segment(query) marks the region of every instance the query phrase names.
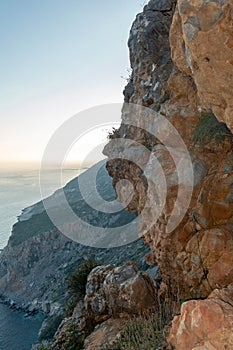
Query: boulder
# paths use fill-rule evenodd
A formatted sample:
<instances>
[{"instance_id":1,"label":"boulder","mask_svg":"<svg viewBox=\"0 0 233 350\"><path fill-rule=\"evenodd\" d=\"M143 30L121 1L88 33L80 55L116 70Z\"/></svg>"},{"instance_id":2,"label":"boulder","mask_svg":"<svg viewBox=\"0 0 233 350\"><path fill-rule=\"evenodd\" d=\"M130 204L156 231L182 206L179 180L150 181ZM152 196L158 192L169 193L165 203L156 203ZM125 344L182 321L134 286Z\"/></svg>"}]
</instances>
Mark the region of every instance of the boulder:
<instances>
[{"instance_id":1,"label":"boulder","mask_svg":"<svg viewBox=\"0 0 233 350\"><path fill-rule=\"evenodd\" d=\"M110 349L114 348L114 344L116 344L120 336L120 333L123 326L122 320L120 319L109 319L101 324L101 325L96 326L95 330L85 339L84 348L86 350L102 350L106 348Z\"/></svg>"},{"instance_id":2,"label":"boulder","mask_svg":"<svg viewBox=\"0 0 233 350\"><path fill-rule=\"evenodd\" d=\"M155 304L155 292L156 290L153 281L147 273L139 271L135 264L132 261L120 267L106 266L95 267L88 277L85 300L86 309L88 313L96 322L100 322L112 316L116 317L123 313L134 314L139 314L141 311L152 308Z\"/></svg>"},{"instance_id":3,"label":"boulder","mask_svg":"<svg viewBox=\"0 0 233 350\"><path fill-rule=\"evenodd\" d=\"M233 283L227 287L221 290L216 290L205 300L194 300L186 302L182 305L181 314L173 319L172 326L168 339L169 342L178 350L202 350L206 349L211 350L229 350L233 348Z\"/></svg>"}]
</instances>

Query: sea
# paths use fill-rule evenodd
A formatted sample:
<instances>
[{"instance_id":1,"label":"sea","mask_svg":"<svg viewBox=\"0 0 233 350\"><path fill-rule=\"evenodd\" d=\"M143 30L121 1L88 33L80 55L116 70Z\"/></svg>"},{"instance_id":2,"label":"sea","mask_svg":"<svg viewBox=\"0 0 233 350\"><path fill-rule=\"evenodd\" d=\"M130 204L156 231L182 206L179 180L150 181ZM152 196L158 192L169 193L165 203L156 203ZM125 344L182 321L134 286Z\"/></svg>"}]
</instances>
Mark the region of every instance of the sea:
<instances>
[{"instance_id":1,"label":"sea","mask_svg":"<svg viewBox=\"0 0 233 350\"><path fill-rule=\"evenodd\" d=\"M39 179L40 169L1 169L0 172L0 249L2 249L6 246L11 233L12 227L23 209L41 200L40 185ZM73 168L66 168L62 170L62 182L61 187L65 185L69 181L80 174L87 169L87 167L79 168L75 167ZM54 170L53 168L47 175L48 181L43 180L43 182L46 186L45 192L51 194L57 189L52 180L52 174Z\"/></svg>"},{"instance_id":2,"label":"sea","mask_svg":"<svg viewBox=\"0 0 233 350\"><path fill-rule=\"evenodd\" d=\"M0 170L0 249L2 249L6 246L11 233L12 227L23 209L41 200L39 181L39 169L7 169L5 168ZM30 350L33 343L36 339L43 320L43 318L40 314L26 319L23 313L10 309L7 305L0 304L0 350ZM87 169L87 167L81 168L74 167L72 168L67 168L62 170L62 180L64 185L69 181L80 174ZM48 179L46 193L53 193L56 189L51 178L51 174L48 174Z\"/></svg>"},{"instance_id":3,"label":"sea","mask_svg":"<svg viewBox=\"0 0 233 350\"><path fill-rule=\"evenodd\" d=\"M36 340L39 331L43 321L44 316L40 314L30 317L26 318L24 313L10 309L7 305L0 304L0 350L30 350L33 344Z\"/></svg>"}]
</instances>

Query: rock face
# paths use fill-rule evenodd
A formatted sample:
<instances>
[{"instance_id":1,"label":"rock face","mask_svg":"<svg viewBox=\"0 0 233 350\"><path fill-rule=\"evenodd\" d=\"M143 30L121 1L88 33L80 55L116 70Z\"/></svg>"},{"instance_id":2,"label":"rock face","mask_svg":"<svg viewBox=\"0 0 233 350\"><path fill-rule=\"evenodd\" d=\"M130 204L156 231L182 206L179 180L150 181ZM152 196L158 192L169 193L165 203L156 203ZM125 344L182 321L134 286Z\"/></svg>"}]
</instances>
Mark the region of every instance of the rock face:
<instances>
[{"instance_id":1,"label":"rock face","mask_svg":"<svg viewBox=\"0 0 233 350\"><path fill-rule=\"evenodd\" d=\"M179 294L181 298L206 298L211 294L208 299L188 302L183 305L181 315L174 320L171 339L177 350L188 349L217 349L232 349L232 306L210 293L216 290L225 290L233 281L233 116L232 112L233 90L232 40L233 34L232 20L233 8L232 1L151 0L134 22L130 34L129 44L132 74L124 93L125 101L122 112L122 124L103 151L110 159L107 164L107 169L112 177L118 199L125 203L124 192L117 187L117 182L125 178L134 185L134 194L127 210L135 210L140 217L139 231L144 240L151 247L151 253L147 255L147 261L153 265L158 265L162 281L159 289L162 294L168 289ZM191 199L184 217L170 233L167 230L180 187L188 184L189 175L180 182L172 151L175 152L180 162L183 156L170 134L169 128L161 126L158 122L160 115L167 119L176 129L186 145L192 163L194 178ZM162 183L161 168L166 181L166 200L157 221L153 221L158 210ZM136 141L138 146L132 143L126 144L116 157L115 140L120 138ZM128 102L145 107L138 113L129 111ZM156 124L162 138L155 137L151 131ZM180 201L180 211L184 207L185 195ZM192 315L196 316L192 324ZM135 162L131 161L133 153Z\"/></svg>"},{"instance_id":2,"label":"rock face","mask_svg":"<svg viewBox=\"0 0 233 350\"><path fill-rule=\"evenodd\" d=\"M168 39L169 35L169 31L176 2L175 0L168 0L166 1L152 1L145 7L144 12L138 15L131 29L129 41L131 68L134 70L130 81L124 92L126 102L131 102L137 104L142 104L146 106L153 106L157 109L162 101L167 98L168 89L167 88L167 81L173 67L170 55L170 47Z\"/></svg>"},{"instance_id":3,"label":"rock face","mask_svg":"<svg viewBox=\"0 0 233 350\"><path fill-rule=\"evenodd\" d=\"M195 83L200 101L200 107L208 109L212 109L214 113L220 121L224 121L232 131L233 127L232 113L233 113L232 91L233 87L233 63L232 59L233 55L233 30L232 26L233 16L233 5L231 0L204 1L204 0L193 1L183 0L178 0L176 9L170 33L172 59L180 71L192 77Z\"/></svg>"},{"instance_id":4,"label":"rock face","mask_svg":"<svg viewBox=\"0 0 233 350\"><path fill-rule=\"evenodd\" d=\"M181 309L181 315L174 318L169 338L169 340L174 347L179 350L212 349L216 349L221 350L233 348L233 334L232 330L233 324L233 284L222 290L216 290L205 300L195 300L184 303Z\"/></svg>"},{"instance_id":5,"label":"rock face","mask_svg":"<svg viewBox=\"0 0 233 350\"><path fill-rule=\"evenodd\" d=\"M107 169L113 180L118 200L127 204L130 191L129 180L134 189L131 202L127 206L128 211L133 211L140 217L139 234L151 249L146 256L147 263L158 266L159 274L156 281L159 295L166 296L170 293L177 296L182 300L190 300L182 304L181 314L174 318L169 337L170 344L177 350L224 350L233 348L232 328L233 324L233 137L233 88L233 25L233 5L231 0L151 0L134 22L130 33L129 44L132 73L130 80L124 91L125 101L122 111L122 125L112 136L103 153L109 157ZM74 334L79 334L77 341L83 342L87 335L85 349L100 348L107 342L111 347L119 334L121 319L154 306L157 290L148 275L139 271L132 262L120 267L111 266L119 257L113 258L114 251L108 251L95 253L96 258L111 265L96 267L88 278L85 300L74 311L73 316L64 320L56 334L52 349L61 350L69 347ZM0 290L15 293L20 288L22 292L21 298L28 298L25 285L33 287L40 268L49 262L59 272L64 266L53 265L52 253L60 258L60 254L72 255L71 262L63 260L70 268L75 260L74 255L85 251L50 229L32 235L29 226L17 236L20 225L25 225L22 220L15 229L8 246L0 257ZM115 251L125 261L145 251L135 244ZM48 251L42 241L47 238L51 239L52 235L58 235ZM116 147L115 139L129 140L122 144L120 151ZM28 224L33 217L30 210L25 213ZM35 289L34 297L40 299L41 290ZM93 220L106 222L105 215L100 218L95 216ZM126 178L125 188L116 184ZM41 215L40 208L36 207L36 216ZM172 128L176 128L177 134L171 134ZM171 222L177 224L168 231ZM64 280L55 274L62 285ZM82 214L86 216L86 208L82 208ZM133 109L132 104L143 108ZM183 143L176 143L180 137ZM190 160L193 167L187 167ZM26 232L27 239L21 239ZM46 257L51 253L51 261ZM45 248L46 258L42 253ZM178 221L180 213L184 213Z\"/></svg>"},{"instance_id":6,"label":"rock face","mask_svg":"<svg viewBox=\"0 0 233 350\"><path fill-rule=\"evenodd\" d=\"M111 140L104 150L104 154L108 156L107 170L112 177L118 199L126 204L130 191L129 180L135 191L127 208L140 216L139 234L150 247L150 252L146 257L149 264L158 266L160 276L157 280L158 294L166 296L171 293L184 300L191 299L182 305L181 314L174 318L168 341L178 350L232 349L233 305L232 287L233 277L233 114L233 40L233 5L231 0L206 1L202 0L151 0L134 22L130 33L129 44L132 73L124 92L125 102L122 111L122 123L120 128L110 136ZM134 264L128 263L122 267L102 266L94 269L88 279L85 299L81 309L63 322L56 335L52 350L65 349L69 344L67 338L74 326L79 333L82 341L91 332L85 342L85 349L100 349L107 344L112 346L120 331L121 318L153 307L157 291L148 275L137 270ZM121 144L120 152L116 147L116 138L130 141ZM118 180L128 179L124 187L117 186ZM176 224L168 231L171 221ZM136 110L132 104L142 106ZM178 133L171 133L173 127ZM176 142L180 137L183 143ZM192 167L187 166L190 160Z\"/></svg>"},{"instance_id":7,"label":"rock face","mask_svg":"<svg viewBox=\"0 0 233 350\"><path fill-rule=\"evenodd\" d=\"M54 341L50 348L53 350L60 350L67 349L69 345L85 340L84 349L96 349L111 348L119 337L125 319L130 316L139 314L141 311L151 308L155 305L155 289L153 281L147 273L139 271L134 263L129 262L120 267L115 267L110 265L97 267L89 274L86 289L86 295L83 302L79 302L74 311L72 317L64 319L55 335ZM77 335L77 339L72 337L72 331Z\"/></svg>"},{"instance_id":8,"label":"rock face","mask_svg":"<svg viewBox=\"0 0 233 350\"><path fill-rule=\"evenodd\" d=\"M227 101L221 115L217 113L216 106L224 106L217 102L218 98L233 93L228 84L232 83L229 71L229 66L219 48L231 37L230 32L232 28L228 23L232 3L227 1L222 2L186 1L149 1L142 14L138 15L131 29L129 44L132 69L131 80L125 91L125 102L136 103L149 108L136 113L129 113L126 103L123 109L121 126L103 152L112 159L106 165L116 187L118 180L125 178L133 183L135 192L128 209L134 210L141 215L139 230L145 242L149 244L151 251L146 260L151 264L157 264L162 278L161 293L168 285L183 296L196 298L206 297L216 288L226 287L233 279L233 238L232 234L233 228L233 137L228 127L217 119L226 118L228 112ZM163 141L157 138L149 132L158 121L160 114L174 126L185 143L192 162L194 177L192 196L183 220L169 234L166 231L176 200L179 188L188 184L189 174L181 180L178 176L171 149L175 151L180 161L184 160L174 139L170 137L169 128L159 126ZM160 163L166 181L167 197L157 222L152 223L158 207L158 191L162 192L158 184L159 170L156 160ZM114 142L118 137L136 141L141 147L135 162L127 161L133 153L137 154L137 146L126 146L119 156L115 156ZM199 71L196 64L193 69L190 62L199 62L205 48L208 52L209 63L202 58ZM208 77L209 71L203 67L205 63L214 66L215 75L211 75L212 82ZM124 192L117 191L117 197L124 202ZM184 205L185 195L180 201L180 211ZM221 36L220 27L228 27ZM201 83L208 81L208 89ZM212 34L217 42L213 44ZM212 41L208 43L207 37L211 37ZM140 167L136 163L140 158ZM222 97L229 102L233 100ZM200 29L194 31L195 26Z\"/></svg>"}]
</instances>

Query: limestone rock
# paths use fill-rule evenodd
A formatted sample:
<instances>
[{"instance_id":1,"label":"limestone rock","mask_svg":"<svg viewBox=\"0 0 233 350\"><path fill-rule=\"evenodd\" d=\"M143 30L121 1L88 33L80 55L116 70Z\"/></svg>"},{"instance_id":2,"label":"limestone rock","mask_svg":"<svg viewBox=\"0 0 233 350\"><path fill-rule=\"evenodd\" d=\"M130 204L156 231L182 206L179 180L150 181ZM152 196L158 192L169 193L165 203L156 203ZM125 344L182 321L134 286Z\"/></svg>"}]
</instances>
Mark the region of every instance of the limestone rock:
<instances>
[{"instance_id":1,"label":"limestone rock","mask_svg":"<svg viewBox=\"0 0 233 350\"><path fill-rule=\"evenodd\" d=\"M80 301L75 308L71 317L64 318L60 324L56 332L52 343L49 348L52 350L64 350L68 348L72 345L73 346L75 342L81 344L84 340L88 333L88 332L92 331L93 327L86 313L85 307L83 301Z\"/></svg>"},{"instance_id":2,"label":"limestone rock","mask_svg":"<svg viewBox=\"0 0 233 350\"><path fill-rule=\"evenodd\" d=\"M125 100L136 104L138 103L147 106L157 105L158 109L161 100L166 99L166 94L168 90L167 85L167 80L173 67L170 55L170 47L168 37L173 13L175 8L176 0L155 1L151 0L145 8L143 12L138 15L133 23L128 44L130 49L130 57L132 72L131 80L125 90Z\"/></svg>"},{"instance_id":3,"label":"limestone rock","mask_svg":"<svg viewBox=\"0 0 233 350\"><path fill-rule=\"evenodd\" d=\"M110 319L97 326L95 329L85 340L84 347L85 350L100 350L113 348L115 343L116 343L120 336L120 332L122 328L123 324L122 319Z\"/></svg>"},{"instance_id":4,"label":"limestone rock","mask_svg":"<svg viewBox=\"0 0 233 350\"><path fill-rule=\"evenodd\" d=\"M89 275L87 283L85 301L86 308L90 316L98 322L102 321L112 316L118 316L122 313L137 314L146 309L152 308L155 303L155 287L150 277L147 273L139 271L134 263L129 262L120 267L102 266L95 268Z\"/></svg>"},{"instance_id":5,"label":"limestone rock","mask_svg":"<svg viewBox=\"0 0 233 350\"><path fill-rule=\"evenodd\" d=\"M170 33L171 49L173 61L180 71L192 77L195 83L200 101L201 108L206 109L212 109L220 121L224 121L232 131L233 129L233 121L232 117L233 107L232 99L233 79L233 29L232 25L233 17L233 5L231 0L223 0L210 1L200 0L196 1L182 0L177 0L177 6Z\"/></svg>"},{"instance_id":6,"label":"limestone rock","mask_svg":"<svg viewBox=\"0 0 233 350\"><path fill-rule=\"evenodd\" d=\"M120 137L136 141L147 149L150 155L143 153L143 167L120 157L113 159L114 143L110 141L103 152L112 159L107 164L108 173L113 177L113 183L116 188L118 180L127 179L134 185L134 196L127 209L136 211L140 216L139 233L152 250L146 257L149 264L158 266L164 284L175 293L179 291L181 297L203 298L208 296L213 289L226 287L232 280L233 256L232 252L233 236L233 134L208 111L211 107L221 121L215 105L221 105L218 101L220 93L229 105L232 101L231 74L228 70L230 66L224 61L229 52L225 52L222 46L226 40L230 40L232 27L227 21L232 5L231 1L178 1L174 14L174 6L177 2L152 0L144 9L143 13L137 16L131 30L129 44L131 55L132 72L128 102L136 103L149 108L145 112L142 108L139 113L128 113L126 104L122 112L122 124L119 130ZM166 233L167 226L172 215L179 188L188 184L189 176L187 171L186 182L177 177L177 166L171 156L171 152L179 154L174 137L170 137L169 128L158 125L158 112L174 126L185 143L193 165L194 179L192 195L183 219L171 233ZM193 56L202 57L205 47L211 59L209 63L202 59L201 70L192 66ZM163 140L154 137L151 133L155 124L162 133ZM213 65L218 76L215 85L214 76L203 64ZM185 195L179 201L179 209L185 208ZM207 41L216 31L215 43ZM207 96L216 98L207 106ZM201 91L200 86L207 76L206 84ZM123 192L117 197L124 202ZM153 48L160 48L161 52L154 53ZM127 148L122 152L126 157L129 152ZM161 178L165 180L167 186L162 186ZM166 189L166 198L164 202L162 196ZM220 68L224 69L228 67L222 76ZM144 98L145 93L150 98L147 102ZM185 162L180 168L186 170ZM223 22L225 30L221 37L222 30ZM148 83L157 81L156 90L153 83ZM202 126L203 119L208 122ZM206 111L201 117L201 112Z\"/></svg>"},{"instance_id":7,"label":"limestone rock","mask_svg":"<svg viewBox=\"0 0 233 350\"><path fill-rule=\"evenodd\" d=\"M86 289L86 294L84 300L79 302L73 311L72 316L64 319L61 323L54 337L54 340L51 346L51 350L64 350L77 343L82 343L85 339L85 349L103 349L103 345L107 345L112 346L117 339L124 323L124 319L148 309L152 308L155 304L155 287L153 281L147 273L139 271L134 263L129 262L122 266L116 267L110 265L104 266L99 266L93 269L88 278Z\"/></svg>"},{"instance_id":8,"label":"limestone rock","mask_svg":"<svg viewBox=\"0 0 233 350\"><path fill-rule=\"evenodd\" d=\"M216 290L205 300L194 300L186 302L182 305L181 311L181 315L174 318L168 341L178 350L200 350L209 349L218 350L233 349L233 334L232 330L233 324L233 285L232 285L222 290Z\"/></svg>"},{"instance_id":9,"label":"limestone rock","mask_svg":"<svg viewBox=\"0 0 233 350\"><path fill-rule=\"evenodd\" d=\"M129 44L132 73L130 81L125 91L125 101L149 108L146 112L142 108L139 113L128 113L126 103L122 111L122 124L118 132L119 137L136 141L151 153L143 158L143 168L134 163L122 160L120 155L113 160L114 148L112 141L104 148L104 154L112 158L107 164L108 173L113 177L113 184L117 189L117 181L125 178L133 183L135 193L127 210L135 210L140 217L139 231L144 240L151 247L151 252L146 257L149 264L158 265L160 277L160 294L166 294L168 290L182 299L210 298L190 301L183 304L180 316L175 317L169 339L177 350L232 349L233 312L232 308L233 256L233 119L233 62L233 5L232 0L186 0L168 1L151 0L134 22L130 34ZM183 219L170 234L166 231L178 193L179 187L185 185L178 177L174 160L169 154L173 150L179 153L167 127L161 127L163 140L156 138L151 133L159 118L157 112L171 122L185 143L193 165L194 179L192 195ZM179 209L184 208L185 196L181 197ZM167 187L163 187L161 179L165 179ZM166 192L166 200L162 201L162 194ZM122 154L127 155L126 148ZM117 197L121 200L124 194Z\"/></svg>"}]
</instances>

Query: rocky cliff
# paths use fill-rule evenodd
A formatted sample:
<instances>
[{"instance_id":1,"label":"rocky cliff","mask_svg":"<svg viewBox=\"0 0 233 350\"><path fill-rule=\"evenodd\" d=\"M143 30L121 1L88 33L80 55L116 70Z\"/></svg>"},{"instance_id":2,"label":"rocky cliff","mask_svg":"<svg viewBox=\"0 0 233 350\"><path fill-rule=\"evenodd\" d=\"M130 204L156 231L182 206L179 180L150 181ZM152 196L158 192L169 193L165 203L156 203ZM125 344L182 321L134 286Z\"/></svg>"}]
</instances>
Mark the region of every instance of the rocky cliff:
<instances>
[{"instance_id":1,"label":"rocky cliff","mask_svg":"<svg viewBox=\"0 0 233 350\"><path fill-rule=\"evenodd\" d=\"M127 204L127 210L136 212L140 219L139 234L150 248L150 253L146 255L147 263L158 266L159 272L153 282L148 275L139 273L131 263L118 268L109 266L96 268L89 276L84 302L75 309L71 318L64 320L56 334L52 349L64 349L75 334L86 341L80 345L80 349L173 349L180 350L213 349L220 350L233 348L233 297L232 293L233 273L233 195L232 74L233 5L231 0L199 1L183 0L151 0L137 17L132 26L129 41L130 57L132 72L124 92L125 101L122 111L122 124L118 130L114 130L103 153L109 157L107 168L113 180L118 200ZM169 344L162 342L161 329L156 322L157 318L164 327L166 323L171 326L167 337ZM137 319L132 316L148 309L151 314ZM124 193L131 193L133 188L132 200L128 203ZM125 186L117 186L118 180L127 179ZM90 320L87 315L91 315L92 325L86 333ZM164 317L168 308L171 314ZM169 318L175 315L171 325ZM71 326L75 333L69 331ZM156 324L156 329L150 326ZM167 306L168 301L173 302Z\"/></svg>"},{"instance_id":2,"label":"rocky cliff","mask_svg":"<svg viewBox=\"0 0 233 350\"><path fill-rule=\"evenodd\" d=\"M141 214L139 231L145 242L150 246L151 253L146 256L149 263L158 265L162 280L159 293L163 294L167 289L171 289L185 299L202 299L208 297L205 301L191 301L184 304L181 313L174 321L170 341L178 349L220 349L232 347L232 319L233 307L232 296L229 291L227 300L220 296L233 281L233 140L232 129L233 125L232 102L233 67L232 63L233 51L232 41L233 33L233 5L231 0L199 1L181 0L151 0L134 22L130 33L129 44L132 74L124 92L125 102L122 113L122 125L105 148L104 153L110 158L107 167L115 185L122 177L130 180L134 186L134 197L127 209ZM179 179L172 152L179 150L170 134L169 128L158 123L161 115L174 126L185 143L192 162L194 179L191 199L183 219L170 233L167 230L181 185L187 188L187 177ZM144 170L137 164L129 160L129 154L137 151L135 146L125 146L118 158L114 159L116 139L129 139L135 141L150 152L140 151ZM166 200L156 223L152 223L157 211L159 186L157 178L160 173L154 159L159 162L166 179L167 191ZM223 323L214 337L214 321L221 315ZM129 111L128 102L145 107L140 109L140 113ZM162 140L154 136L153 126L161 129ZM202 326L206 316L212 324L210 328ZM118 190L117 197L124 202L124 192ZM184 197L180 201L180 211L184 202ZM149 207L144 209L149 197Z\"/></svg>"},{"instance_id":3,"label":"rocky cliff","mask_svg":"<svg viewBox=\"0 0 233 350\"><path fill-rule=\"evenodd\" d=\"M159 272L154 281L148 274L139 271L133 263L127 263L121 267L111 266L119 260L128 260L145 251L144 246L130 245L131 253L126 256L127 249L117 251L121 258L112 260L113 252L95 253L96 258L112 264L95 268L88 277L85 298L74 308L72 316L63 320L49 348L59 350L70 348L87 349L155 349L198 350L211 349L221 350L233 348L233 297L232 293L233 273L233 169L232 100L233 68L232 63L233 5L231 0L151 0L136 18L130 33L129 44L132 73L124 92L125 103L122 110L122 126L110 135L110 141L103 153L109 157L107 168L116 189L117 198L123 203L128 203L124 196L129 190L117 185L119 180L126 179L132 183L134 192L126 210L137 214L139 218L139 234L151 251L145 255L149 264L158 266ZM44 239L48 238L54 242L46 255L51 255L49 262L56 267L55 275L69 264L68 260L60 266L61 256L72 255L71 265L84 250L56 232L42 229L39 235L31 235L29 228L16 235L21 223L13 230L13 235L1 257L1 285L6 287L8 291L17 291L22 278L26 286L37 282L32 278L35 266L42 267L43 249L47 249ZM15 258L19 253L23 258L13 267L7 256ZM28 265L31 260L28 242L39 263L34 261ZM30 210L25 213L29 223L32 218ZM166 333L163 328L167 323L172 327ZM165 333L170 344L162 342ZM27 245L22 238L22 232L27 236ZM26 295L25 289L20 285L24 299ZM53 262L54 250L59 258ZM59 285L55 283L55 289L59 291ZM37 206L35 213L40 216ZM177 301L173 309L173 300Z\"/></svg>"},{"instance_id":4,"label":"rocky cliff","mask_svg":"<svg viewBox=\"0 0 233 350\"><path fill-rule=\"evenodd\" d=\"M105 249L88 247L73 241L58 231L49 218L41 201L32 206L23 210L22 214L13 228L8 244L0 254L0 294L10 301L11 305L32 312L39 310L52 317L60 319L67 308L69 297L67 286L67 280L72 271L84 260L90 258L106 264L122 264L129 260L133 260L142 268L148 268L144 256L148 249L141 239L120 247ZM64 187L64 191L71 207L80 217L84 217L95 226L105 225L106 229L117 224L122 225L135 218L134 213L130 214L123 210L114 215L99 213L91 209L85 201L79 189L76 177ZM106 200L112 201L115 196L111 181L103 163L97 175L97 187ZM58 199L63 188L53 194L54 201L58 208L60 204ZM88 179L89 175L93 168L91 168L81 175L84 179ZM73 225L69 222L64 222L65 225Z\"/></svg>"},{"instance_id":5,"label":"rocky cliff","mask_svg":"<svg viewBox=\"0 0 233 350\"><path fill-rule=\"evenodd\" d=\"M164 116L174 125L186 144L193 164L194 184L192 199L182 223L168 235L165 230L177 193L178 180L170 179L175 170L173 161L169 156L165 146L141 129L128 126L130 122L135 126L134 113L129 117L123 110L122 125L116 137L133 139L147 147L151 143L150 152L159 160L166 175L168 189L166 205L156 224L146 234L144 229L150 219L146 214L141 220L141 232L145 240L151 247L151 254L146 257L151 264L158 264L164 281L176 286L188 296L206 297L215 287L224 287L232 281L233 274L232 265L232 225L233 221L232 186L233 182L232 167L232 135L230 131L232 119L227 118L228 108L224 93L231 94L230 84L229 60L220 53L226 50L220 47L231 37L225 27L230 31L229 18L231 11L231 2L207 2L172 1L150 1L143 13L138 16L132 28L129 41L131 55L132 73L131 79L125 91L126 101L148 107ZM137 193L129 208L142 213L142 206L148 193L142 177L138 175L137 167L124 160L122 162L110 160L107 167L115 183L124 176L134 182ZM106 146L104 153L110 156L114 150L114 141ZM209 73L209 69L214 71L219 80L215 80L215 75ZM212 35L217 43L208 40ZM220 104L219 95L225 102ZM230 121L227 125L220 120ZM147 159L148 165L152 155ZM204 68L205 62L209 68ZM141 114L139 118L147 117ZM214 252L210 255L210 248ZM156 120L157 113L153 116ZM223 261L225 268L223 272Z\"/></svg>"}]
</instances>

